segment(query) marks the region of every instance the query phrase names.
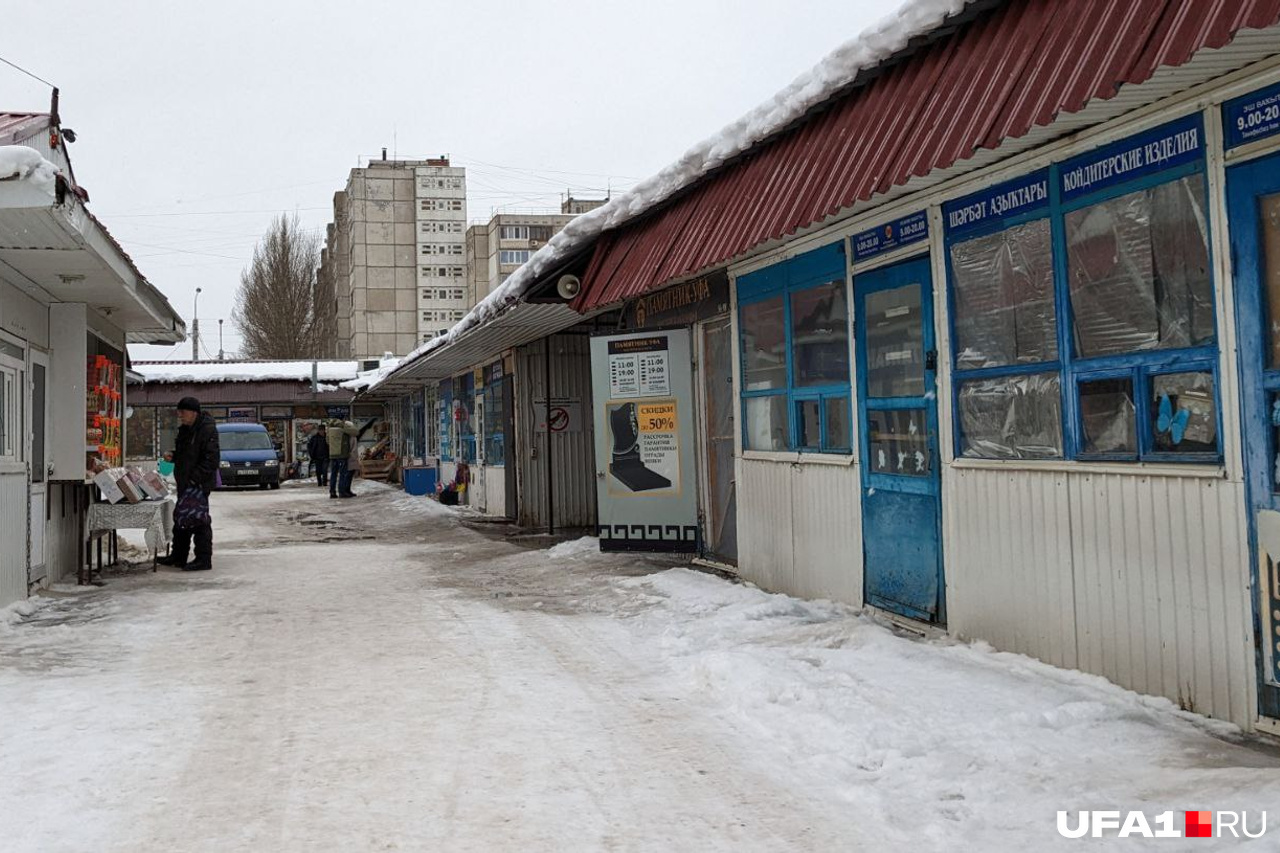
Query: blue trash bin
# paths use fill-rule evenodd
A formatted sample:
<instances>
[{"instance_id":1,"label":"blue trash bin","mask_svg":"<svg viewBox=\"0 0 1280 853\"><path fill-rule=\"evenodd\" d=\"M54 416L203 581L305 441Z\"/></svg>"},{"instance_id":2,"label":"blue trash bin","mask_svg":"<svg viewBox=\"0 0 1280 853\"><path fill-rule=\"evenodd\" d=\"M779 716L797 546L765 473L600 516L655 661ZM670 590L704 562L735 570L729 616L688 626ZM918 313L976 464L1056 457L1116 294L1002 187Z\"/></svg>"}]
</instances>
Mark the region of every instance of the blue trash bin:
<instances>
[{"instance_id":1,"label":"blue trash bin","mask_svg":"<svg viewBox=\"0 0 1280 853\"><path fill-rule=\"evenodd\" d=\"M419 496L434 495L436 490L437 472L434 467L414 467L403 469L403 481L405 491L409 494Z\"/></svg>"}]
</instances>

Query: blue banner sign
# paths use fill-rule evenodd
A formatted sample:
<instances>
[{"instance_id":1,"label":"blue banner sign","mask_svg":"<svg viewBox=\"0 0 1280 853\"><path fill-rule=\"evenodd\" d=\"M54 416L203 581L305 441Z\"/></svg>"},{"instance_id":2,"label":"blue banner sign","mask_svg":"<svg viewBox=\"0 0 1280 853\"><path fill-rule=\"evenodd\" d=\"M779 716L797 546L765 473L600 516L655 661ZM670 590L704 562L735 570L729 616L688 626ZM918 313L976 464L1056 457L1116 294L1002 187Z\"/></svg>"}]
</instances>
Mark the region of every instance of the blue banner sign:
<instances>
[{"instance_id":1,"label":"blue banner sign","mask_svg":"<svg viewBox=\"0 0 1280 853\"><path fill-rule=\"evenodd\" d=\"M1049 206L1049 169L1043 169L1028 175L998 184L982 191L948 203L943 206L943 217L949 235L953 236L1007 219L1036 211Z\"/></svg>"},{"instance_id":2,"label":"blue banner sign","mask_svg":"<svg viewBox=\"0 0 1280 853\"><path fill-rule=\"evenodd\" d=\"M865 260L928 238L928 223L926 213L921 211L914 214L866 231L854 235L852 239L855 262Z\"/></svg>"},{"instance_id":3,"label":"blue banner sign","mask_svg":"<svg viewBox=\"0 0 1280 853\"><path fill-rule=\"evenodd\" d=\"M1069 160L1059 167L1061 200L1065 202L1115 185L1198 160L1204 155L1204 137L1201 116L1197 114L1164 125Z\"/></svg>"},{"instance_id":4,"label":"blue banner sign","mask_svg":"<svg viewBox=\"0 0 1280 853\"><path fill-rule=\"evenodd\" d=\"M1226 148L1230 149L1280 133L1280 84L1227 102L1223 106L1223 121L1225 133Z\"/></svg>"}]
</instances>

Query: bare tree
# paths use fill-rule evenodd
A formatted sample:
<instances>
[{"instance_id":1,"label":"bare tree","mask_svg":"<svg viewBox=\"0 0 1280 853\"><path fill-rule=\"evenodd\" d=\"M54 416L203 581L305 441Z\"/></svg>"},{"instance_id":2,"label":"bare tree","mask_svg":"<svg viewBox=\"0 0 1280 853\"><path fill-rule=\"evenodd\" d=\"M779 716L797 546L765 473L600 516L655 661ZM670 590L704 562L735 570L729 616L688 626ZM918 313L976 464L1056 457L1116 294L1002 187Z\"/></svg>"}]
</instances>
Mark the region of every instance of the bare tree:
<instances>
[{"instance_id":1,"label":"bare tree","mask_svg":"<svg viewBox=\"0 0 1280 853\"><path fill-rule=\"evenodd\" d=\"M329 354L333 347L333 323L329 316L332 300L318 284L316 275L319 253L319 237L300 230L297 217L282 214L274 220L267 233L256 245L251 263L242 273L232 317L243 336L242 354L247 358L273 359L321 358Z\"/></svg>"}]
</instances>

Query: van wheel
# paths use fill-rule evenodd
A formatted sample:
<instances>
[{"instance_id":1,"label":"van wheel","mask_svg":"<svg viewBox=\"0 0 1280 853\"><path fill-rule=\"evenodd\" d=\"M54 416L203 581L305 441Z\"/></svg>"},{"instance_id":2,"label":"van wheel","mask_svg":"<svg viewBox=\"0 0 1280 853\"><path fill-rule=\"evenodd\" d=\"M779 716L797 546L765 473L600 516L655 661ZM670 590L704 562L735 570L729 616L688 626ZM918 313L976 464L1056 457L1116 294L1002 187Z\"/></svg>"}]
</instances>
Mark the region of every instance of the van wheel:
<instances>
[{"instance_id":1,"label":"van wheel","mask_svg":"<svg viewBox=\"0 0 1280 853\"><path fill-rule=\"evenodd\" d=\"M280 487L280 483L278 482L272 482L274 483L270 483L270 489L275 490L279 489Z\"/></svg>"},{"instance_id":2,"label":"van wheel","mask_svg":"<svg viewBox=\"0 0 1280 853\"><path fill-rule=\"evenodd\" d=\"M268 488L269 484L265 483L260 483L259 485L259 489L261 490L265 490Z\"/></svg>"}]
</instances>

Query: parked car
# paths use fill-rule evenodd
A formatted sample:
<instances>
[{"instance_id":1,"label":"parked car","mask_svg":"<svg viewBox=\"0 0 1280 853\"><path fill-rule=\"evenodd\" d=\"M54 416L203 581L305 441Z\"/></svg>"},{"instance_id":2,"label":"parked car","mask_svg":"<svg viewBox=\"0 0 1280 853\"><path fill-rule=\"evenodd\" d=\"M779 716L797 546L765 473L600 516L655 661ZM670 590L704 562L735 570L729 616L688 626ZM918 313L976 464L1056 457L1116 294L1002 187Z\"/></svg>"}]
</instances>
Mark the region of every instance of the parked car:
<instances>
[{"instance_id":1,"label":"parked car","mask_svg":"<svg viewBox=\"0 0 1280 853\"><path fill-rule=\"evenodd\" d=\"M264 425L252 423L221 423L217 425L221 450L220 475L222 487L257 486L262 489L278 489L280 484L280 458Z\"/></svg>"}]
</instances>

